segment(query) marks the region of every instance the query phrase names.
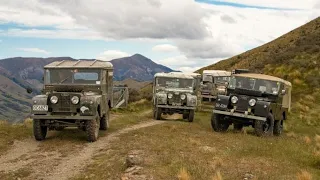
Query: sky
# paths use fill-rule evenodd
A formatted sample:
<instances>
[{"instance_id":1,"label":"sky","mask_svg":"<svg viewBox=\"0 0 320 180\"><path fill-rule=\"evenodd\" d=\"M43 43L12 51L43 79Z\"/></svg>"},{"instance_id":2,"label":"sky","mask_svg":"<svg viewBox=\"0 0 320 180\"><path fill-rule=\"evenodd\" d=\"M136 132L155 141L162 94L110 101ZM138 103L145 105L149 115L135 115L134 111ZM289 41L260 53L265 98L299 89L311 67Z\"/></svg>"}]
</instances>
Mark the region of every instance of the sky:
<instances>
[{"instance_id":1,"label":"sky","mask_svg":"<svg viewBox=\"0 0 320 180\"><path fill-rule=\"evenodd\" d=\"M188 0L89 0L57 0L53 1L41 0L0 0L0 59L11 57L48 57L69 56L75 58L82 58L107 60L129 56L138 53L150 58L155 62L169 67L176 70L191 72L203 67L259 46L272 40L320 16L320 0Z\"/></svg>"}]
</instances>

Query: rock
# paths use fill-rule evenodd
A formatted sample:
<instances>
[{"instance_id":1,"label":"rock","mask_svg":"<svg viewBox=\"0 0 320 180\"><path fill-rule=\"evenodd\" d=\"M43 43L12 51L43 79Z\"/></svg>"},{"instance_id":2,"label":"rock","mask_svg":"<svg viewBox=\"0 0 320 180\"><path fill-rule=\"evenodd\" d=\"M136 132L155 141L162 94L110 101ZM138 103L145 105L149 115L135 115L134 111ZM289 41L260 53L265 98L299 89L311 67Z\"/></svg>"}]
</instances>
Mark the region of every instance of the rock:
<instances>
[{"instance_id":1,"label":"rock","mask_svg":"<svg viewBox=\"0 0 320 180\"><path fill-rule=\"evenodd\" d=\"M140 165L143 163L142 151L138 150L134 150L134 151L129 152L127 157L126 159L126 163L127 167L139 166Z\"/></svg>"},{"instance_id":2,"label":"rock","mask_svg":"<svg viewBox=\"0 0 320 180\"><path fill-rule=\"evenodd\" d=\"M131 167L125 170L125 173L136 174L138 174L139 171L143 169L142 167L138 166L133 166L135 167Z\"/></svg>"}]
</instances>

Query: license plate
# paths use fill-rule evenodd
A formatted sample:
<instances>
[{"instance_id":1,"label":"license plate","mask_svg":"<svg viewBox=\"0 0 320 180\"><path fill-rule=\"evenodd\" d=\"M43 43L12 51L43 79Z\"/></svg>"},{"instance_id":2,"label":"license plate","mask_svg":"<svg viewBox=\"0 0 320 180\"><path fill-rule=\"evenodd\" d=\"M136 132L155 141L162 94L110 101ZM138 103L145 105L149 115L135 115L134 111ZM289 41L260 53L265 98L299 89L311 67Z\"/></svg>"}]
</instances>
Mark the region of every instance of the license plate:
<instances>
[{"instance_id":1,"label":"license plate","mask_svg":"<svg viewBox=\"0 0 320 180\"><path fill-rule=\"evenodd\" d=\"M181 103L172 103L173 106L181 106Z\"/></svg>"},{"instance_id":2,"label":"license plate","mask_svg":"<svg viewBox=\"0 0 320 180\"><path fill-rule=\"evenodd\" d=\"M33 105L33 111L48 111L48 105Z\"/></svg>"}]
</instances>

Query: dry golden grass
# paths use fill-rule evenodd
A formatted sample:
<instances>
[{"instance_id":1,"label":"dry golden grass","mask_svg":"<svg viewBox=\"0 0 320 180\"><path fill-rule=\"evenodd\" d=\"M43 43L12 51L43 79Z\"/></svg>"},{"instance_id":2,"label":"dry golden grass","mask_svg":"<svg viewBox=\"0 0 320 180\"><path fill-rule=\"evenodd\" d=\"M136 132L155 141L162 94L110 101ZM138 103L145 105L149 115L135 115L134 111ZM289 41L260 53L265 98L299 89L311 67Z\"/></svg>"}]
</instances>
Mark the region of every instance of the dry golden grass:
<instances>
[{"instance_id":1,"label":"dry golden grass","mask_svg":"<svg viewBox=\"0 0 320 180\"><path fill-rule=\"evenodd\" d=\"M217 158L213 158L212 166L213 170L219 170L223 165L223 160L221 158L215 157Z\"/></svg>"},{"instance_id":2,"label":"dry golden grass","mask_svg":"<svg viewBox=\"0 0 320 180\"><path fill-rule=\"evenodd\" d=\"M304 136L304 138L303 138L305 143L307 144L311 144L312 141L309 136Z\"/></svg>"},{"instance_id":3,"label":"dry golden grass","mask_svg":"<svg viewBox=\"0 0 320 180\"><path fill-rule=\"evenodd\" d=\"M312 180L312 175L308 172L304 170L302 170L302 171L298 173L296 177L297 179L298 180Z\"/></svg>"},{"instance_id":4,"label":"dry golden grass","mask_svg":"<svg viewBox=\"0 0 320 180\"><path fill-rule=\"evenodd\" d=\"M185 168L181 168L179 171L177 176L179 180L190 180L191 179L189 174L187 170Z\"/></svg>"},{"instance_id":5,"label":"dry golden grass","mask_svg":"<svg viewBox=\"0 0 320 180\"><path fill-rule=\"evenodd\" d=\"M213 177L212 180L223 180L223 179L221 174L218 170Z\"/></svg>"},{"instance_id":6,"label":"dry golden grass","mask_svg":"<svg viewBox=\"0 0 320 180\"><path fill-rule=\"evenodd\" d=\"M292 132L288 132L286 135L289 137L293 138L297 138L297 134L296 133L291 131Z\"/></svg>"}]
</instances>

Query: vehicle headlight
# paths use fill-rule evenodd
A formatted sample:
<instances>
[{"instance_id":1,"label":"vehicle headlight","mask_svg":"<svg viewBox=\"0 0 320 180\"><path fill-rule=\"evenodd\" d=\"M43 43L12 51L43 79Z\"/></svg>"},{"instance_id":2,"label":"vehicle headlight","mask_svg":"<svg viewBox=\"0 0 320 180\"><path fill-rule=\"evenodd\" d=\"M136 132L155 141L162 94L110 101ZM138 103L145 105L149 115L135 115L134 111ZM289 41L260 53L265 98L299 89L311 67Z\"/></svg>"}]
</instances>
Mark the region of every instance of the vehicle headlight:
<instances>
[{"instance_id":1,"label":"vehicle headlight","mask_svg":"<svg viewBox=\"0 0 320 180\"><path fill-rule=\"evenodd\" d=\"M234 95L231 99L231 101L234 105L235 104L238 102L238 98L235 96Z\"/></svg>"},{"instance_id":2,"label":"vehicle headlight","mask_svg":"<svg viewBox=\"0 0 320 180\"><path fill-rule=\"evenodd\" d=\"M50 98L50 102L53 104L56 104L58 101L58 97L57 96L53 96Z\"/></svg>"},{"instance_id":3,"label":"vehicle headlight","mask_svg":"<svg viewBox=\"0 0 320 180\"><path fill-rule=\"evenodd\" d=\"M254 99L250 99L249 102L250 107L251 106L255 106L256 102L256 100Z\"/></svg>"},{"instance_id":4,"label":"vehicle headlight","mask_svg":"<svg viewBox=\"0 0 320 180\"><path fill-rule=\"evenodd\" d=\"M181 95L181 99L184 100L186 99L186 95L182 94L184 95Z\"/></svg>"},{"instance_id":5,"label":"vehicle headlight","mask_svg":"<svg viewBox=\"0 0 320 180\"><path fill-rule=\"evenodd\" d=\"M170 100L173 96L173 94L169 93L168 96L168 97Z\"/></svg>"},{"instance_id":6,"label":"vehicle headlight","mask_svg":"<svg viewBox=\"0 0 320 180\"><path fill-rule=\"evenodd\" d=\"M71 98L71 102L75 105L79 103L79 97L78 96L74 96Z\"/></svg>"}]
</instances>

